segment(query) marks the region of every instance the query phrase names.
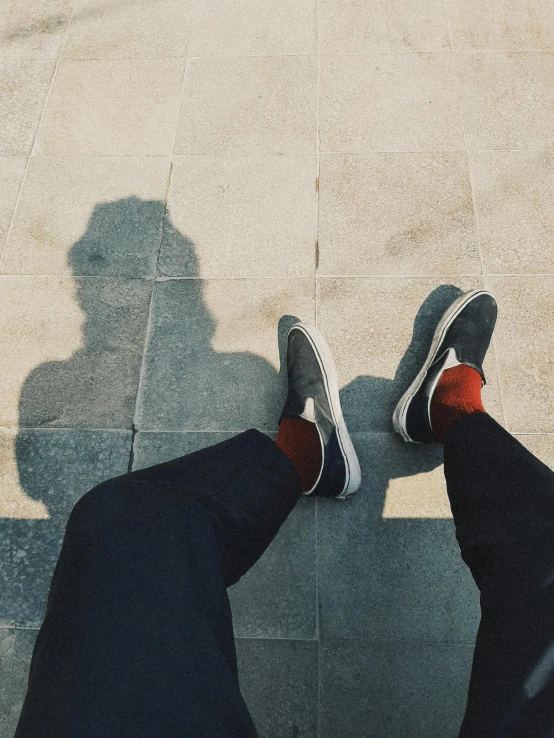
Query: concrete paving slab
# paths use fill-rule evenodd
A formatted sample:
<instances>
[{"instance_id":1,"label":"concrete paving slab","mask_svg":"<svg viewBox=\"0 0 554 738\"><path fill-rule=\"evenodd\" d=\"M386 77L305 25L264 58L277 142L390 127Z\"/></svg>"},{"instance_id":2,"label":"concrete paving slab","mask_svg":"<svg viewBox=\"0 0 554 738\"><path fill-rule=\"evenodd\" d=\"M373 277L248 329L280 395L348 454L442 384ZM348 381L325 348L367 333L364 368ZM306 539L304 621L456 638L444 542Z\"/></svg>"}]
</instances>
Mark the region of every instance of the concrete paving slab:
<instances>
[{"instance_id":1,"label":"concrete paving slab","mask_svg":"<svg viewBox=\"0 0 554 738\"><path fill-rule=\"evenodd\" d=\"M505 0L497 3L483 4L477 0L446 0L451 32L452 48L461 50L480 49L514 51L554 51L554 9L550 3L543 0Z\"/></svg>"},{"instance_id":2,"label":"concrete paving slab","mask_svg":"<svg viewBox=\"0 0 554 738\"><path fill-rule=\"evenodd\" d=\"M481 264L466 152L443 153L408 153L322 154L320 163L319 226L319 275L370 276L383 275L480 274Z\"/></svg>"},{"instance_id":3,"label":"concrete paving slab","mask_svg":"<svg viewBox=\"0 0 554 738\"><path fill-rule=\"evenodd\" d=\"M322 55L320 59L320 97L319 116L321 151L350 153L368 151L427 151L460 150L465 148L454 73L451 56L447 53L419 54L384 54Z\"/></svg>"},{"instance_id":4,"label":"concrete paving slab","mask_svg":"<svg viewBox=\"0 0 554 738\"><path fill-rule=\"evenodd\" d=\"M184 67L184 60L176 59L142 59L62 61L57 71L37 139L36 153L42 155L65 156L90 155L167 155L172 153Z\"/></svg>"},{"instance_id":5,"label":"concrete paving slab","mask_svg":"<svg viewBox=\"0 0 554 738\"><path fill-rule=\"evenodd\" d=\"M322 707L320 737L333 738L339 735L343 738L406 738L456 738L463 717L473 648L466 646L427 644L367 643L356 641L332 641L322 644L321 677L322 681L321 698Z\"/></svg>"},{"instance_id":6,"label":"concrete paving slab","mask_svg":"<svg viewBox=\"0 0 554 738\"><path fill-rule=\"evenodd\" d=\"M33 630L0 629L0 735L10 737L14 734L23 702L27 683L28 671L37 631Z\"/></svg>"},{"instance_id":7,"label":"concrete paving slab","mask_svg":"<svg viewBox=\"0 0 554 738\"><path fill-rule=\"evenodd\" d=\"M23 157L5 157L0 159L0 259L10 225L21 185L25 172L27 164L27 160Z\"/></svg>"},{"instance_id":8,"label":"concrete paving slab","mask_svg":"<svg viewBox=\"0 0 554 738\"><path fill-rule=\"evenodd\" d=\"M447 20L443 3L439 0L370 0L320 0L318 7L319 32L318 34L321 53L358 53L381 52L423 51L434 51L450 47Z\"/></svg>"},{"instance_id":9,"label":"concrete paving slab","mask_svg":"<svg viewBox=\"0 0 554 738\"><path fill-rule=\"evenodd\" d=\"M32 427L130 428L133 418L152 283L147 280L126 280L114 278L80 278L41 276L5 276L0 276L0 344L5 366L0 381L2 402L0 406L0 425Z\"/></svg>"},{"instance_id":10,"label":"concrete paving slab","mask_svg":"<svg viewBox=\"0 0 554 738\"><path fill-rule=\"evenodd\" d=\"M314 317L314 282L308 279L284 280L279 279L219 280L184 279L157 282L154 288L150 330L137 409L137 424L140 430L176 430L219 431L244 430L253 427L263 430L276 430L286 387L286 378L279 374L279 349L277 328L280 317L289 314L313 323Z\"/></svg>"},{"instance_id":11,"label":"concrete paving slab","mask_svg":"<svg viewBox=\"0 0 554 738\"><path fill-rule=\"evenodd\" d=\"M316 0L228 0L224 5L214 0L206 0L196 4L194 20L190 37L189 56L235 56L258 55L311 54L316 52Z\"/></svg>"},{"instance_id":12,"label":"concrete paving slab","mask_svg":"<svg viewBox=\"0 0 554 738\"><path fill-rule=\"evenodd\" d=\"M306 641L238 639L237 646L240 679L244 696L261 738L313 738L317 737L318 650L317 643Z\"/></svg>"},{"instance_id":13,"label":"concrete paving slab","mask_svg":"<svg viewBox=\"0 0 554 738\"><path fill-rule=\"evenodd\" d=\"M552 381L552 344L554 327L552 321L554 306L554 277L545 275L524 277L490 277L490 284L501 305L498 327L495 335L505 407L507 427L513 432L553 433L554 429L554 387Z\"/></svg>"},{"instance_id":14,"label":"concrete paving slab","mask_svg":"<svg viewBox=\"0 0 554 738\"><path fill-rule=\"evenodd\" d=\"M550 82L554 73L554 55L548 54L465 53L455 55L462 111L468 149L554 149L554 90Z\"/></svg>"},{"instance_id":15,"label":"concrete paving slab","mask_svg":"<svg viewBox=\"0 0 554 738\"><path fill-rule=\"evenodd\" d=\"M74 275L81 276L154 277L165 209L165 198L169 176L170 160L164 157L80 157L72 158L32 157L11 235L0 265L1 273Z\"/></svg>"},{"instance_id":16,"label":"concrete paving slab","mask_svg":"<svg viewBox=\"0 0 554 738\"><path fill-rule=\"evenodd\" d=\"M323 638L341 638L424 643L473 643L479 618L478 593L461 558L456 540L443 477L441 446L435 445L421 448L401 441L391 434L354 434L354 440L362 468L362 488L353 498L340 505L332 501L318 500L318 563L321 633Z\"/></svg>"},{"instance_id":17,"label":"concrete paving slab","mask_svg":"<svg viewBox=\"0 0 554 738\"><path fill-rule=\"evenodd\" d=\"M316 58L311 56L280 56L213 59L192 59L188 60L183 100L175 148L175 154L299 154L314 153L316 145L316 119L317 65Z\"/></svg>"},{"instance_id":18,"label":"concrete paving slab","mask_svg":"<svg viewBox=\"0 0 554 738\"><path fill-rule=\"evenodd\" d=\"M138 424L135 462L152 463L252 426L274 433L286 386L279 372L286 330L295 316L319 324L337 358L343 407L366 473L361 491L349 502L302 500L264 557L231 593L239 651L243 688L262 736L345 738L455 738L462 713L478 611L475 588L459 556L442 475L440 447L409 447L393 437L389 415L427 351L435 323L459 290L487 286L498 298L501 322L486 362L485 408L550 465L554 465L551 343L551 178L554 14L544 0L498 0L489 7L470 0L229 0L223 5L212 0L121 0L0 0L0 242L10 234L0 271L1 437L0 584L6 605L0 625L37 624L69 503L91 482L126 469L132 424ZM5 627L8 683L0 682L5 709L0 727L12 735L34 634L19 643ZM84 433L123 434L117 442L74 440Z\"/></svg>"},{"instance_id":19,"label":"concrete paving slab","mask_svg":"<svg viewBox=\"0 0 554 738\"><path fill-rule=\"evenodd\" d=\"M72 5L72 0L35 0L31 3L26 0L3 0L0 4L0 56L30 60L56 60L60 54L71 15Z\"/></svg>"},{"instance_id":20,"label":"concrete paving slab","mask_svg":"<svg viewBox=\"0 0 554 738\"><path fill-rule=\"evenodd\" d=\"M516 434L517 439L521 443L544 463L554 469L554 435L542 434Z\"/></svg>"},{"instance_id":21,"label":"concrete paving slab","mask_svg":"<svg viewBox=\"0 0 554 738\"><path fill-rule=\"evenodd\" d=\"M476 209L479 225L484 263L489 273L525 274L554 273L554 254L551 235L554 229L554 153L546 151L471 151L471 163L474 187Z\"/></svg>"},{"instance_id":22,"label":"concrete paving slab","mask_svg":"<svg viewBox=\"0 0 554 738\"><path fill-rule=\"evenodd\" d=\"M316 186L317 168L315 155L298 156L240 156L232 157L198 156L176 157L173 164L171 183L168 198L168 222L164 233L159 262L159 275L211 278L220 277L313 277L315 273L315 244L317 237L317 197ZM190 250L183 250L181 233L194 242L196 259L190 259Z\"/></svg>"},{"instance_id":23,"label":"concrete paving slab","mask_svg":"<svg viewBox=\"0 0 554 738\"><path fill-rule=\"evenodd\" d=\"M53 63L8 59L0 59L0 120L4 123L0 128L0 156L24 156L30 153L55 67Z\"/></svg>"},{"instance_id":24,"label":"concrete paving slab","mask_svg":"<svg viewBox=\"0 0 554 738\"><path fill-rule=\"evenodd\" d=\"M182 57L186 56L194 5L193 0L134 0L130 2L106 3L101 0L75 0L71 27L64 50L64 58L79 59L109 59L175 57Z\"/></svg>"},{"instance_id":25,"label":"concrete paving slab","mask_svg":"<svg viewBox=\"0 0 554 738\"><path fill-rule=\"evenodd\" d=\"M14 626L39 627L43 619L50 582L59 553L67 520L74 504L85 492L104 480L127 472L132 433L125 431L114 431L1 429L0 444L2 467L6 473L2 480L2 516L0 520L0 581L3 590L0 597L0 627Z\"/></svg>"}]
</instances>

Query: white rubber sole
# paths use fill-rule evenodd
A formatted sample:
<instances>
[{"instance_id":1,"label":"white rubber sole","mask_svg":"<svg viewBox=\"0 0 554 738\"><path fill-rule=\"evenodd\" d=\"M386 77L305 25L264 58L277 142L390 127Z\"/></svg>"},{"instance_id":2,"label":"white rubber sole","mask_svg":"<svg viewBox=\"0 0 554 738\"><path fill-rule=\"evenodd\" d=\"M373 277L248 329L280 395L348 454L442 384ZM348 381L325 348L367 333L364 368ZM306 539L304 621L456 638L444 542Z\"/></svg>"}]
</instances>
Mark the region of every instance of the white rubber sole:
<instances>
[{"instance_id":1,"label":"white rubber sole","mask_svg":"<svg viewBox=\"0 0 554 738\"><path fill-rule=\"evenodd\" d=\"M344 420L340 402L338 377L333 356L322 333L315 327L302 323L297 323L289 330L301 330L309 341L313 349L321 370L330 404L332 419L336 427L338 441L345 460L346 470L346 478L344 487L341 493L335 499L345 499L356 492L361 484L361 472L358 459ZM309 497L319 482L319 477L312 490L303 493Z\"/></svg>"},{"instance_id":2,"label":"white rubber sole","mask_svg":"<svg viewBox=\"0 0 554 738\"><path fill-rule=\"evenodd\" d=\"M429 353L421 369L415 379L401 398L396 407L393 414L393 428L402 437L405 442L418 443L408 435L406 424L407 412L411 401L418 391L425 380L429 368L436 360L439 347L451 324L464 308L477 297L484 294L489 295L488 290L473 290L460 295L446 311L438 324L433 337Z\"/></svg>"}]
</instances>

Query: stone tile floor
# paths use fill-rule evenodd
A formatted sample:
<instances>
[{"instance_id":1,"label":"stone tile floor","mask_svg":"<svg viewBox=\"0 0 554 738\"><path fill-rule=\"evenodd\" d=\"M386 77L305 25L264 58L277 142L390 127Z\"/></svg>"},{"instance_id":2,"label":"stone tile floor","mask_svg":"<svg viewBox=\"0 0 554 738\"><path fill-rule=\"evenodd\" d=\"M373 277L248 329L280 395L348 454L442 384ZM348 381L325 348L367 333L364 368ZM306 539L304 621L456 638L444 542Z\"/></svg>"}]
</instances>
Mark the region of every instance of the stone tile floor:
<instances>
[{"instance_id":1,"label":"stone tile floor","mask_svg":"<svg viewBox=\"0 0 554 738\"><path fill-rule=\"evenodd\" d=\"M459 557L442 476L440 447L406 447L391 433L390 412L422 356L439 314L460 290L485 285L498 296L501 318L487 365L486 407L547 463L554 464L554 248L554 86L554 11L549 3L532 0L317 0L0 0L0 460L0 738L11 738L24 691L26 671L67 516L75 500L98 481L125 471L133 454L135 469L205 446L252 425L273 434L284 389L278 341L293 316L320 324L337 358L345 413L365 472L362 490L349 502L302 500L263 559L231 592L243 689L263 738L455 738L463 707L478 613L477 593Z\"/></svg>"}]
</instances>

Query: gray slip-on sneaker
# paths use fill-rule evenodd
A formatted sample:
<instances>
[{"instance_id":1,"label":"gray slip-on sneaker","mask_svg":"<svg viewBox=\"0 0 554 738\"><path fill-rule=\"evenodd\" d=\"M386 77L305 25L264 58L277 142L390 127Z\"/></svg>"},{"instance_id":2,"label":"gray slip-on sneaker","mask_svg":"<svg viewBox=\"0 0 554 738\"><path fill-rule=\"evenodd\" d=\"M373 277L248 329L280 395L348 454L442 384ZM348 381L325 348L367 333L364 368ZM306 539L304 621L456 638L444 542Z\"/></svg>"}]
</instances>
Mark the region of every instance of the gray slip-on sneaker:
<instances>
[{"instance_id":1,"label":"gray slip-on sneaker","mask_svg":"<svg viewBox=\"0 0 554 738\"><path fill-rule=\"evenodd\" d=\"M448 369L461 364L472 367L480 373L483 383L486 383L482 365L492 337L497 317L497 304L492 294L485 290L474 290L463 294L448 308L437 325L428 355L416 377L398 403L393 414L393 425L396 432L407 442L425 443L436 440L432 432L430 411L433 394L443 372Z\"/></svg>"},{"instance_id":2,"label":"gray slip-on sneaker","mask_svg":"<svg viewBox=\"0 0 554 738\"><path fill-rule=\"evenodd\" d=\"M321 441L322 464L317 480L311 489L303 494L344 499L353 494L360 487L361 475L358 459L345 424L340 403L337 373L332 354L322 334L314 327L298 322L289 331L287 341L288 394L281 417L301 417L315 423Z\"/></svg>"}]
</instances>

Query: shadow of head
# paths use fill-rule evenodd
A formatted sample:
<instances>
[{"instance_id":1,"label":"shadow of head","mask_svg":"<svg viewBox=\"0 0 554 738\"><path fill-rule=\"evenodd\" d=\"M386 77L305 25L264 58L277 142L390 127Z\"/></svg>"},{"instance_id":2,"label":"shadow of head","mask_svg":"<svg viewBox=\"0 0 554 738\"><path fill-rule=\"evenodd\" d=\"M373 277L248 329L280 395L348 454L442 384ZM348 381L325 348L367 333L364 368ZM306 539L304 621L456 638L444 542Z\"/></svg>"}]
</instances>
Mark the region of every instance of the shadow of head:
<instances>
[{"instance_id":1,"label":"shadow of head","mask_svg":"<svg viewBox=\"0 0 554 738\"><path fill-rule=\"evenodd\" d=\"M178 254L181 272L192 278L199 276L198 259L194 243L177 229L165 214L165 203L159 200L144 200L137 197L131 197L96 205L83 235L70 249L67 259L68 265L75 277L88 276L99 276L140 279L154 279L161 238L166 249ZM76 279L75 287L77 299L84 313L85 323L83 330L84 347L97 345L97 340L113 331L120 334L125 316L125 305L123 300L101 301L93 284L83 279ZM188 309L179 313L182 321L182 335L192 340L193 335L198 343L209 343L215 332L216 323L205 305L202 282L192 279L187 284Z\"/></svg>"},{"instance_id":2,"label":"shadow of head","mask_svg":"<svg viewBox=\"0 0 554 738\"><path fill-rule=\"evenodd\" d=\"M163 427L173 430L216 430L268 426L267 409L282 402L284 380L267 360L249 351L232 350L233 336L229 334L231 349L216 350L213 345L217 324L207 304L205 283L199 279L198 259L194 243L177 229L166 215L164 202L131 197L95 205L83 235L69 249L66 260L74 278L72 293L82 314L76 337L65 342L76 347L66 360L40 362L26 377L19 396L19 424L21 428L128 429L133 422L140 366L148 373L144 393L148 427ZM20 483L27 496L43 501L50 510L53 499L45 492L44 477L35 464L28 464L30 439L20 434L16 444ZM150 317L154 325L143 364L143 349L160 245L178 257L180 274L187 274L187 279L157 278ZM240 335L241 324L230 327ZM285 337L280 329L281 345Z\"/></svg>"},{"instance_id":3,"label":"shadow of head","mask_svg":"<svg viewBox=\"0 0 554 738\"><path fill-rule=\"evenodd\" d=\"M97 204L94 208L82 237L76 241L68 253L67 259L68 265L74 275L143 277L151 274L156 255L153 245L159 243L160 230L164 215L164 202L159 200L144 200L137 197L130 197L111 202ZM194 260L194 249L191 242L182 237L182 248L190 253L190 258Z\"/></svg>"}]
</instances>

